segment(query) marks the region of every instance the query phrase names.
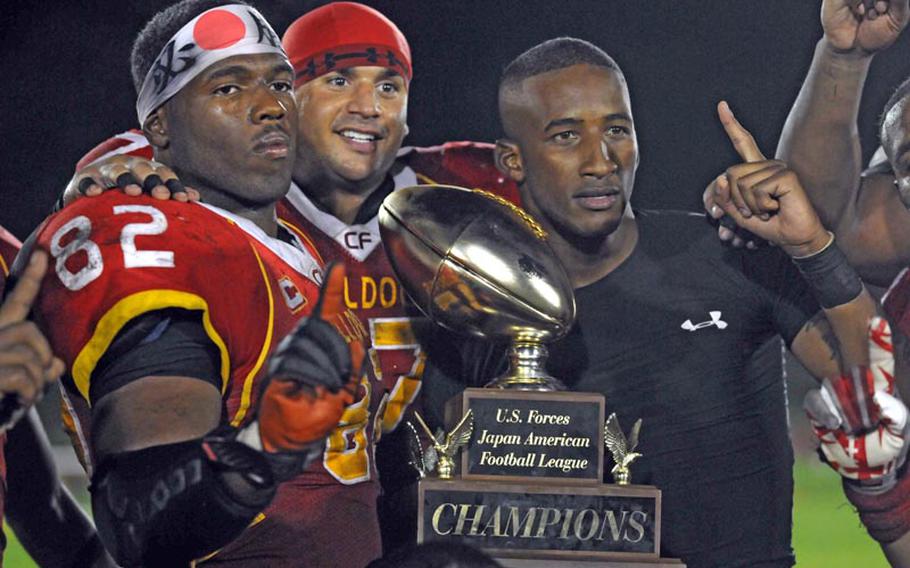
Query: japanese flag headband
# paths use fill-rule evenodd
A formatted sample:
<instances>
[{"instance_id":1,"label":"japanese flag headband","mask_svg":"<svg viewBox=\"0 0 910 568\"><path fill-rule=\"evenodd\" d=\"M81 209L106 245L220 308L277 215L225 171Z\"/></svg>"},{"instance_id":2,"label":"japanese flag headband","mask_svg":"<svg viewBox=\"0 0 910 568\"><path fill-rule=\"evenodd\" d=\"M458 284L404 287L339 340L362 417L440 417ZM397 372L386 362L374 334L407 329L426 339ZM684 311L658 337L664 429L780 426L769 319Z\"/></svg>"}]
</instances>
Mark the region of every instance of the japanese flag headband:
<instances>
[{"instance_id":1,"label":"japanese flag headband","mask_svg":"<svg viewBox=\"0 0 910 568\"><path fill-rule=\"evenodd\" d=\"M150 114L174 95L201 72L218 61L237 55L272 53L287 57L275 32L260 13L249 5L230 4L211 9L201 14L182 27L165 46L153 63L144 80L138 96L136 107L140 126L142 126Z\"/></svg>"}]
</instances>

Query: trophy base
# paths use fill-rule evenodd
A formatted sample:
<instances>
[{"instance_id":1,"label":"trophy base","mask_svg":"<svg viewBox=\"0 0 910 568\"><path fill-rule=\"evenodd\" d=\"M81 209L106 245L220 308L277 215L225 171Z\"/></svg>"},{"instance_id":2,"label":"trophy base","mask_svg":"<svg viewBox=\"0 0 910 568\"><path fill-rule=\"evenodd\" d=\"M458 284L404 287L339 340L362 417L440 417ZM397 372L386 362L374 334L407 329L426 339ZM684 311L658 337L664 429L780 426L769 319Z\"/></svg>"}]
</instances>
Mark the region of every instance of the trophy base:
<instances>
[{"instance_id":1,"label":"trophy base","mask_svg":"<svg viewBox=\"0 0 910 568\"><path fill-rule=\"evenodd\" d=\"M499 560L506 559L525 560L515 566L554 566L556 561L567 562L566 566L618 566L636 562L654 565L660 561L660 537L661 493L655 486L580 485L568 486L560 482L527 480L519 482L430 479L422 479L418 485L418 542L463 543L482 549Z\"/></svg>"}]
</instances>

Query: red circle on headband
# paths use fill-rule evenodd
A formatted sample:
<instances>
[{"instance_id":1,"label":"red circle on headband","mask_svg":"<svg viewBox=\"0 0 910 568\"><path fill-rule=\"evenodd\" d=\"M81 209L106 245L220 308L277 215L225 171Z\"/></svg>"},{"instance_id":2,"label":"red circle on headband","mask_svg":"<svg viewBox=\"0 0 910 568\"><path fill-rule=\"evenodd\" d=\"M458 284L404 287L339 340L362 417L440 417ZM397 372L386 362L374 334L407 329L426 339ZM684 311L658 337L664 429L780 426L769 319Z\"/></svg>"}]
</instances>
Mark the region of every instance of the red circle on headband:
<instances>
[{"instance_id":1,"label":"red circle on headband","mask_svg":"<svg viewBox=\"0 0 910 568\"><path fill-rule=\"evenodd\" d=\"M239 41L245 36L246 28L244 22L237 16L229 11L216 9L203 14L196 23L193 30L193 38L199 47L206 50L221 49L229 47Z\"/></svg>"}]
</instances>

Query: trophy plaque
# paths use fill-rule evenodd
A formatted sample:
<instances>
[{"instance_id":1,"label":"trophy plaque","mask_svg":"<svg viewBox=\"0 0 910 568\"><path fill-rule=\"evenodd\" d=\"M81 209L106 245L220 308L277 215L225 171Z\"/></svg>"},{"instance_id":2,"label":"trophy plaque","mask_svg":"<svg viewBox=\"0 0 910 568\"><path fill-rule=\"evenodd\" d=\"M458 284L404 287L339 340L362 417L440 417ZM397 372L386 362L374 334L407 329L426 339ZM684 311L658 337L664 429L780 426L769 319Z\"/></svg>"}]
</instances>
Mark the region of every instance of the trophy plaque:
<instances>
[{"instance_id":1,"label":"trophy plaque","mask_svg":"<svg viewBox=\"0 0 910 568\"><path fill-rule=\"evenodd\" d=\"M653 486L631 485L641 420L625 435L614 414L605 422L605 402L601 394L566 392L563 383L545 372L546 343L565 335L574 320L575 306L571 283L546 241L545 231L520 208L487 192L450 186L416 186L392 191L378 213L384 246L401 284L418 307L434 322L457 332L509 344L510 369L482 389L468 388L445 405L445 421L449 430L432 433L419 417L419 428L411 424L411 461L421 476L418 488L418 542L461 542L484 549L505 566L534 568L684 566L679 560L660 558L661 493ZM609 449L616 485L603 483L605 443ZM417 432L422 431L430 443L422 442Z\"/></svg>"}]
</instances>

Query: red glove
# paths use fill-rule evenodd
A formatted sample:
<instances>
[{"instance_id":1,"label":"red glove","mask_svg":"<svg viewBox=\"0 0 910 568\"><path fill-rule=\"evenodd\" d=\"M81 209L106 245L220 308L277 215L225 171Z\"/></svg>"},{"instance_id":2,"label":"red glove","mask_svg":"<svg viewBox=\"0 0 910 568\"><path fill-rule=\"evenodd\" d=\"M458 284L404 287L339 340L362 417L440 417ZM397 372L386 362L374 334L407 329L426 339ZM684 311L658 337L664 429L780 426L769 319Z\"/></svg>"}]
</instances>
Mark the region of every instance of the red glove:
<instances>
[{"instance_id":1,"label":"red glove","mask_svg":"<svg viewBox=\"0 0 910 568\"><path fill-rule=\"evenodd\" d=\"M361 377L365 351L361 341L347 333L343 293L345 270L343 265L333 265L328 268L319 299L311 315L300 322L295 330L281 342L271 357L268 370L269 378L261 397L257 417L258 423L250 426L257 429L262 449L270 453L312 452L314 444L318 444L320 451L323 440L338 423L347 405L353 403ZM241 440L255 446L248 433L241 433Z\"/></svg>"},{"instance_id":2,"label":"red glove","mask_svg":"<svg viewBox=\"0 0 910 568\"><path fill-rule=\"evenodd\" d=\"M894 484L894 473L905 461L907 450L908 409L896 396L893 377L894 363L890 328L884 318L873 318L869 334L870 366L856 368L850 374L823 381L822 388L808 393L805 406L825 460L837 473L863 487L874 487L880 491Z\"/></svg>"}]
</instances>

